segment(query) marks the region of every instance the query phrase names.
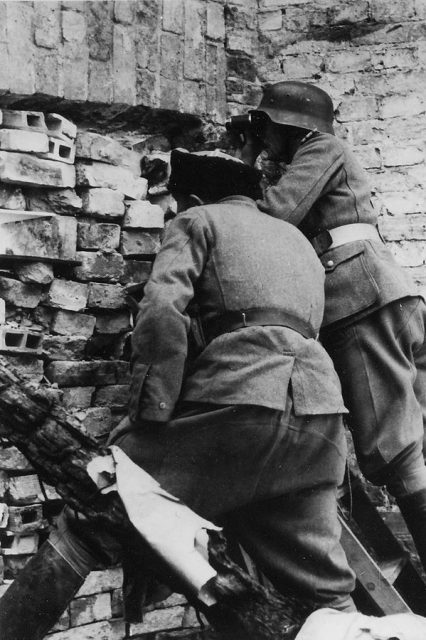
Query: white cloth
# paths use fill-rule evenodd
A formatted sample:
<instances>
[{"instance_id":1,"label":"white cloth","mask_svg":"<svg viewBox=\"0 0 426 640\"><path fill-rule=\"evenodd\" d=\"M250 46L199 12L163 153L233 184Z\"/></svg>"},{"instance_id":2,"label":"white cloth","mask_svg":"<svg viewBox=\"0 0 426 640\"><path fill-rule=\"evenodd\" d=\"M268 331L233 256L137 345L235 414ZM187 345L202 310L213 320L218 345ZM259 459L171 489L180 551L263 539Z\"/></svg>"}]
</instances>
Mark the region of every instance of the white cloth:
<instances>
[{"instance_id":1,"label":"white cloth","mask_svg":"<svg viewBox=\"0 0 426 640\"><path fill-rule=\"evenodd\" d=\"M217 574L207 559L207 548L208 538L207 531L211 530L220 531L219 527L199 516L167 491L163 490L158 482L130 459L119 447L113 445L109 447L115 464L111 465L111 457L98 457L90 462L87 469L88 473L100 488L105 492L117 489L122 500L129 518L133 525L147 542L167 563L186 585L191 592L209 607L217 601L205 584ZM110 475L115 466L116 485L105 486L105 477Z\"/></svg>"},{"instance_id":2,"label":"white cloth","mask_svg":"<svg viewBox=\"0 0 426 640\"><path fill-rule=\"evenodd\" d=\"M295 640L426 640L426 618L412 613L405 613L389 615L382 617L367 616L358 612L347 613L325 608L316 611L309 616L300 630Z\"/></svg>"}]
</instances>

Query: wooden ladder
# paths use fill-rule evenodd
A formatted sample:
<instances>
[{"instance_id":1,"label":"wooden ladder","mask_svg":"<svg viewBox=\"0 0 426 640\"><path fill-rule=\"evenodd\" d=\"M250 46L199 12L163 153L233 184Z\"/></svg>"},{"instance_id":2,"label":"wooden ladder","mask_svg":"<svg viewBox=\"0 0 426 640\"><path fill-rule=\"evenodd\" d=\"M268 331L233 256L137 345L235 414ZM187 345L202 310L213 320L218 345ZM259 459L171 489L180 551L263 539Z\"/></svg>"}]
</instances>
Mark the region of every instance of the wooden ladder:
<instances>
[{"instance_id":1,"label":"wooden ladder","mask_svg":"<svg viewBox=\"0 0 426 640\"><path fill-rule=\"evenodd\" d=\"M357 583L353 599L361 612L371 615L385 615L412 611L426 617L426 584L411 558L409 553L391 531L371 501L360 480L350 472L348 480L339 492L339 517L342 528L342 536L341 541L349 562L356 574Z\"/></svg>"}]
</instances>

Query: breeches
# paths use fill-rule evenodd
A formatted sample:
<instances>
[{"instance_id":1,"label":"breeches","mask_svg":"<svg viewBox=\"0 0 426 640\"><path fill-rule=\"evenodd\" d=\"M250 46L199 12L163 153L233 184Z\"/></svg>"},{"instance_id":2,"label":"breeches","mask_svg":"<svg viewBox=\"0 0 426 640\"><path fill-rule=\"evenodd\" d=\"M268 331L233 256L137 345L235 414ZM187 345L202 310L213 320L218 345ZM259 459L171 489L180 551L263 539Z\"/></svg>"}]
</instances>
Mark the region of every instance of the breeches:
<instances>
[{"instance_id":1,"label":"breeches","mask_svg":"<svg viewBox=\"0 0 426 640\"><path fill-rule=\"evenodd\" d=\"M343 478L346 454L346 448L341 417L336 415L294 416L290 401L286 412L251 406L224 406L187 403L171 422L157 428L135 430L121 436L116 442L134 461L157 479L166 490L175 495L201 515L226 526L249 553L259 567L278 589L291 589L302 596L312 598L326 606L341 608L350 607L349 595L354 586L354 578L340 544L340 528L337 517L336 491ZM74 543L82 544L82 561L95 556L104 563L117 561L119 552L105 533L94 530L88 538L87 526L82 536L77 535L79 524L69 515L62 518L56 544L66 545L71 532ZM97 543L103 549L99 554L93 553Z\"/></svg>"},{"instance_id":2,"label":"breeches","mask_svg":"<svg viewBox=\"0 0 426 640\"><path fill-rule=\"evenodd\" d=\"M412 297L395 301L354 323L341 329L327 330L321 338L333 361L341 382L345 404L349 410L348 423L352 433L359 464L366 477L377 484L386 484L395 495L402 495L426 488L426 471L423 458L424 425L426 420L426 344L425 339L426 307L421 298Z\"/></svg>"}]
</instances>

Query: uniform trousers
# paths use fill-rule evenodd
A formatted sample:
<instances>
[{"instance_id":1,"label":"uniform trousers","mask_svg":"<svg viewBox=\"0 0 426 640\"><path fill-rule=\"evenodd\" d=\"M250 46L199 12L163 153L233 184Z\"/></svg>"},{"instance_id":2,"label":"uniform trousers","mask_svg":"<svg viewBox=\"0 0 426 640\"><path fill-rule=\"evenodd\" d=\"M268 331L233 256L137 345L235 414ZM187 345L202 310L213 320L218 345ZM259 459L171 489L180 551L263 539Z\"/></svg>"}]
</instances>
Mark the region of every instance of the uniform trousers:
<instances>
[{"instance_id":1,"label":"uniform trousers","mask_svg":"<svg viewBox=\"0 0 426 640\"><path fill-rule=\"evenodd\" d=\"M341 415L295 416L290 397L284 412L257 406L224 406L201 403L183 403L171 421L163 425L142 425L112 439L132 460L157 479L165 489L179 498L200 515L227 527L278 590L291 590L302 597L313 599L321 606L328 606L342 610L354 610L350 594L354 587L354 575L348 564L340 542L340 528L337 516L336 491L343 479L346 456L346 445ZM82 574L93 568L97 562L112 563L119 559L119 552L112 538L85 522L79 536L79 521L71 517L69 509L51 536L51 542Z\"/></svg>"},{"instance_id":2,"label":"uniform trousers","mask_svg":"<svg viewBox=\"0 0 426 640\"><path fill-rule=\"evenodd\" d=\"M387 485L388 491L399 498L426 489L426 469L423 456L424 438L426 419L426 305L420 297L408 297L393 302L359 320L341 328L328 328L322 332L321 339L332 359L341 382L345 404L350 412L347 421L352 433L359 464L365 476L373 483Z\"/></svg>"}]
</instances>

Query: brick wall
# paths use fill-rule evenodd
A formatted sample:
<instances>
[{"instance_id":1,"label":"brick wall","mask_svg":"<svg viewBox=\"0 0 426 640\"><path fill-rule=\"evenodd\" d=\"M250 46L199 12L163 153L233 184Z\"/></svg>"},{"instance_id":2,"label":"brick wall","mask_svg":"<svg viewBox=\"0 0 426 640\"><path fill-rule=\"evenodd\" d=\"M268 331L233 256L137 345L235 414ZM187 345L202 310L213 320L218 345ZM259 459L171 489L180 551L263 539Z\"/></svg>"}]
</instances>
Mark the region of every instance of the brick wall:
<instances>
[{"instance_id":1,"label":"brick wall","mask_svg":"<svg viewBox=\"0 0 426 640\"><path fill-rule=\"evenodd\" d=\"M133 324L132 306L141 296L173 204L165 188L162 171L155 183L140 176L142 157L146 167L153 160L163 164L168 153L161 151L151 154L131 150L109 137L80 129L62 116L32 111L0 109L0 319L0 351L4 359L26 380L49 382L55 396L75 418L81 429L101 442L126 413L129 377L129 338ZM61 508L61 501L54 488L42 484L29 463L17 449L5 442L0 445L0 595L5 591L22 568L45 539ZM98 640L131 637L147 637L161 629L190 629L199 627L194 611L181 596L175 594L157 606L147 608L143 623L126 627L122 619L121 568L92 572L53 630L52 640L72 640L85 637Z\"/></svg>"},{"instance_id":2,"label":"brick wall","mask_svg":"<svg viewBox=\"0 0 426 640\"><path fill-rule=\"evenodd\" d=\"M128 338L132 324L126 291L139 295L137 286L147 278L152 260L160 245L163 225L171 204L162 184L150 186L139 177L134 160L149 154L161 159L174 144L200 145L222 138L224 117L257 105L263 83L296 78L317 83L330 92L336 108L337 132L354 148L371 179L383 233L399 261L414 274L422 292L426 286L425 160L426 60L426 0L388 3L384 0L147 0L99 2L62 1L0 2L0 106L9 109L36 109L70 116L79 126L79 135L62 137L62 148L49 146L33 133L49 137L60 119L47 116L48 130L32 131L33 137L3 134L0 140L0 209L4 212L54 211L58 218L32 221L27 232L14 235L27 260L0 260L0 321L8 328L1 334L9 359L29 378L50 380L65 404L91 433L101 438L124 414L127 385ZM45 495L29 465L14 448L0 449L0 495L11 506L12 526L1 528L6 580L12 578L46 534L46 515L54 516L58 497L50 487ZM81 625L92 638L123 638L118 568L107 572L95 572L55 629L54 640L81 638ZM174 595L167 607L149 611L144 625L130 629L132 634L154 634L158 629L195 627L194 616L182 600ZM114 139L86 133L89 128Z\"/></svg>"},{"instance_id":3,"label":"brick wall","mask_svg":"<svg viewBox=\"0 0 426 640\"><path fill-rule=\"evenodd\" d=\"M384 0L189 0L43 1L34 2L0 2L0 105L14 104L33 107L42 103L64 114L75 104L79 106L72 116L103 120L104 128L120 113L122 125L140 126L142 109L168 110L176 120L178 112L200 116L210 126L209 135L214 137L227 113L236 113L258 102L262 83L284 79L301 79L317 83L331 93L335 104L339 135L348 140L369 172L382 215L382 230L397 258L412 271L422 288L425 282L423 267L426 251L421 213L425 210L424 116L426 107L426 0L396 1L391 6Z\"/></svg>"},{"instance_id":4,"label":"brick wall","mask_svg":"<svg viewBox=\"0 0 426 640\"><path fill-rule=\"evenodd\" d=\"M426 99L426 1L422 0L389 3L385 0L341 0L335 3L328 0L258 0L253 44L253 37L244 44L243 33L255 11L250 2L229 3L227 7L227 53L228 61L227 84L228 110L237 114L248 103L258 104L260 85L285 79L305 80L319 85L331 94L336 112L337 134L347 140L370 175L375 200L381 212L380 224L382 232L399 262L410 270L424 293L426 282L426 231L424 214L426 210L425 123Z\"/></svg>"},{"instance_id":5,"label":"brick wall","mask_svg":"<svg viewBox=\"0 0 426 640\"><path fill-rule=\"evenodd\" d=\"M76 0L52 1L40 1L34 2L0 2L0 55L2 62L0 73L0 88L22 96L42 94L67 100L133 106L138 104L200 114L210 113L213 118L220 121L224 119L225 93L224 7L222 2L199 0L156 0L80 1Z\"/></svg>"}]
</instances>

